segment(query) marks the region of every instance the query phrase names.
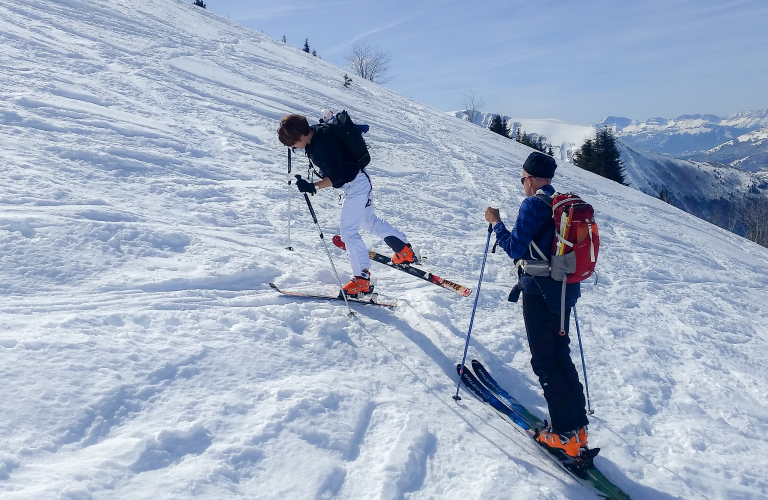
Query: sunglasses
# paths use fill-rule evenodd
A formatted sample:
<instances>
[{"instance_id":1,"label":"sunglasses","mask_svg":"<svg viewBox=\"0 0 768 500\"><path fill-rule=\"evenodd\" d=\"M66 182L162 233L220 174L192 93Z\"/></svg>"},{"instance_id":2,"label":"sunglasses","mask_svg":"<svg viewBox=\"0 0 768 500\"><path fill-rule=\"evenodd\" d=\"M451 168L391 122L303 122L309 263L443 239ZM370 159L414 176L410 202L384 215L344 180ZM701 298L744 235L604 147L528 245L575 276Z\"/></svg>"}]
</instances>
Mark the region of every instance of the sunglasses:
<instances>
[{"instance_id":1,"label":"sunglasses","mask_svg":"<svg viewBox=\"0 0 768 500\"><path fill-rule=\"evenodd\" d=\"M524 187L526 179L535 177L533 176L525 176L520 178L521 182L521 183Z\"/></svg>"}]
</instances>

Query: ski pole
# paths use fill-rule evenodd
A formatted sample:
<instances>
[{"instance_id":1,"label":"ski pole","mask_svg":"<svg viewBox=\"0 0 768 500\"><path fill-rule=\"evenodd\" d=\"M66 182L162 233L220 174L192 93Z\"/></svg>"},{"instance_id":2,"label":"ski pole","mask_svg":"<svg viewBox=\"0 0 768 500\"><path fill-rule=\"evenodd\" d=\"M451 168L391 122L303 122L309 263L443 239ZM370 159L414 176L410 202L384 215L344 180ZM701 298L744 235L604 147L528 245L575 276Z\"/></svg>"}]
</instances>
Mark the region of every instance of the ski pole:
<instances>
[{"instance_id":1,"label":"ski pole","mask_svg":"<svg viewBox=\"0 0 768 500\"><path fill-rule=\"evenodd\" d=\"M349 315L354 315L354 312L352 311L348 301L347 296L344 292L342 284L334 264L329 250L326 242L325 242L323 233L313 208L310 201L307 193L303 193L308 207L314 222L317 226L321 239L323 243L330 262L335 276L339 285L341 294L349 310Z\"/></svg>"},{"instance_id":2,"label":"ski pole","mask_svg":"<svg viewBox=\"0 0 768 500\"><path fill-rule=\"evenodd\" d=\"M573 308L574 316L581 355L582 365L584 377L587 403L588 407L588 412L591 416L595 411L591 409L589 392L588 385L585 362L583 351L582 343L580 334L578 321L575 304Z\"/></svg>"},{"instance_id":3,"label":"ski pole","mask_svg":"<svg viewBox=\"0 0 768 500\"><path fill-rule=\"evenodd\" d=\"M461 368L459 372L459 379L456 390L456 394L452 397L456 401L460 401L459 393L461 381L461 377L463 373L473 323L476 309L478 302L485 265L487 257L491 235L493 231L492 229L493 225L489 223L488 229L488 233L481 270L480 276L477 288L476 295L472 312L462 360L461 364Z\"/></svg>"},{"instance_id":4,"label":"ski pole","mask_svg":"<svg viewBox=\"0 0 768 500\"><path fill-rule=\"evenodd\" d=\"M292 183L291 174L291 164L292 152L291 148L288 148L288 185L289 189L288 200L288 246L284 248L290 251L293 251L293 247L291 245L291 191L290 187Z\"/></svg>"}]
</instances>

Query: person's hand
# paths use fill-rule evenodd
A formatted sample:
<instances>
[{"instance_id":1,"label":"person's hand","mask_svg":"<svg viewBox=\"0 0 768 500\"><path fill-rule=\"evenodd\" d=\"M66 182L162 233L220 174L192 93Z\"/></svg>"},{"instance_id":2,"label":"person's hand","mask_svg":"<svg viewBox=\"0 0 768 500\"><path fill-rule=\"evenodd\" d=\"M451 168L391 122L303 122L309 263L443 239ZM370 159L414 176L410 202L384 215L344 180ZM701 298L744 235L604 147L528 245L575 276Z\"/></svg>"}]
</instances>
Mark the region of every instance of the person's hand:
<instances>
[{"instance_id":1,"label":"person's hand","mask_svg":"<svg viewBox=\"0 0 768 500\"><path fill-rule=\"evenodd\" d=\"M500 214L498 208L487 207L484 214L485 220L494 225L499 222L501 222Z\"/></svg>"},{"instance_id":2,"label":"person's hand","mask_svg":"<svg viewBox=\"0 0 768 500\"><path fill-rule=\"evenodd\" d=\"M294 176L297 178L296 185L299 191L303 193L309 193L313 195L317 192L315 185L302 178L299 174Z\"/></svg>"}]
</instances>

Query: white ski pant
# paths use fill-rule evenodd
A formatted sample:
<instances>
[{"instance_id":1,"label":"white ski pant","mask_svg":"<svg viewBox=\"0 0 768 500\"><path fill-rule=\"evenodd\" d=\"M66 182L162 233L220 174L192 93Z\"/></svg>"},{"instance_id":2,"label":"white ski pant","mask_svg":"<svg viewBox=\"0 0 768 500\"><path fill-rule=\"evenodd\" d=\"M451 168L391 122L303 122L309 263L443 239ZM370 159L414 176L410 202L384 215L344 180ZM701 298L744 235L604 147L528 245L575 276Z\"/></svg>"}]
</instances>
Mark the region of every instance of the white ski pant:
<instances>
[{"instance_id":1,"label":"white ski pant","mask_svg":"<svg viewBox=\"0 0 768 500\"><path fill-rule=\"evenodd\" d=\"M389 236L394 236L407 243L406 235L375 215L372 194L372 185L370 179L366 173L362 171L353 180L345 184L341 188L345 195L342 207L340 223L340 235L345 244L353 274L357 276L361 275L362 270L370 267L370 260L367 248L358 231L362 228L370 233L383 239Z\"/></svg>"}]
</instances>

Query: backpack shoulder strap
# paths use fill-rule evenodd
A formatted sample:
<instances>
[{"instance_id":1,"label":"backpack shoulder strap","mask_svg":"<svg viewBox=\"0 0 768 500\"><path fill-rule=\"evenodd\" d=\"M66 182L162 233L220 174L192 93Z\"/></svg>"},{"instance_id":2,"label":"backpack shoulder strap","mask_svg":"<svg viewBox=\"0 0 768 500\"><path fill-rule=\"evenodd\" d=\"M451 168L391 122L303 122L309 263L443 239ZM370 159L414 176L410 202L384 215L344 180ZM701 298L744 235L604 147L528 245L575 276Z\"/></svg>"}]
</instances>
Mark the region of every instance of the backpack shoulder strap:
<instances>
[{"instance_id":1,"label":"backpack shoulder strap","mask_svg":"<svg viewBox=\"0 0 768 500\"><path fill-rule=\"evenodd\" d=\"M535 242L539 237L543 236L543 232L547 230L546 224L535 234L529 246L529 250L533 258L535 256L534 251L536 252L543 261L549 261L545 255ZM539 189L535 194L535 197L546 203L547 205L551 207L553 203L553 197L546 194L543 190ZM554 196L558 196L556 192Z\"/></svg>"},{"instance_id":2,"label":"backpack shoulder strap","mask_svg":"<svg viewBox=\"0 0 768 500\"><path fill-rule=\"evenodd\" d=\"M540 189L535 193L535 197L543 201L552 208L554 197L555 197L559 195L560 194L556 192L551 196L547 195L542 189Z\"/></svg>"}]
</instances>

